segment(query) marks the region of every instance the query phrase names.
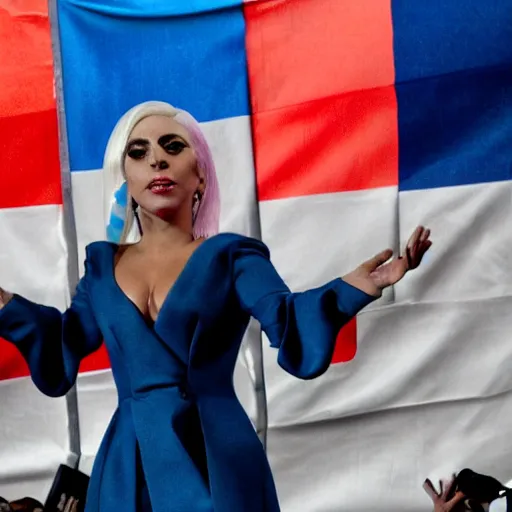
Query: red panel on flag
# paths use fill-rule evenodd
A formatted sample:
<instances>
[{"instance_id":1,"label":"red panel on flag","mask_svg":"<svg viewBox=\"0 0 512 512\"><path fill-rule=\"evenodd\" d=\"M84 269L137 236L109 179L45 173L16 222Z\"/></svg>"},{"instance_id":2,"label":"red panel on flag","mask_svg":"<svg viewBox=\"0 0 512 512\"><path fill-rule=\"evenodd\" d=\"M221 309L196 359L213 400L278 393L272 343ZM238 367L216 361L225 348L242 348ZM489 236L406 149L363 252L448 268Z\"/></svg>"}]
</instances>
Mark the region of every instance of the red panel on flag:
<instances>
[{"instance_id":1,"label":"red panel on flag","mask_svg":"<svg viewBox=\"0 0 512 512\"><path fill-rule=\"evenodd\" d=\"M3 0L0 11L0 109L0 208L62 204L57 117L54 93L53 64L47 0ZM15 347L4 340L0 340L0 379L29 376L29 368Z\"/></svg>"},{"instance_id":2,"label":"red panel on flag","mask_svg":"<svg viewBox=\"0 0 512 512\"><path fill-rule=\"evenodd\" d=\"M356 318L353 318L341 329L338 335L332 361L332 363L341 363L350 361L355 357L357 349L357 323Z\"/></svg>"},{"instance_id":3,"label":"red panel on flag","mask_svg":"<svg viewBox=\"0 0 512 512\"><path fill-rule=\"evenodd\" d=\"M253 126L259 200L269 200L315 194L367 189L398 185L398 129L395 87L391 86L343 95L254 115Z\"/></svg>"},{"instance_id":4,"label":"red panel on flag","mask_svg":"<svg viewBox=\"0 0 512 512\"><path fill-rule=\"evenodd\" d=\"M0 117L0 208L6 208L55 204L62 204L62 199L59 156L58 127L56 109L40 111L9 117Z\"/></svg>"},{"instance_id":5,"label":"red panel on flag","mask_svg":"<svg viewBox=\"0 0 512 512\"><path fill-rule=\"evenodd\" d=\"M107 350L105 344L103 344L100 349L87 357L82 361L80 367L79 372L85 372L101 370L110 368L110 362Z\"/></svg>"},{"instance_id":6,"label":"red panel on flag","mask_svg":"<svg viewBox=\"0 0 512 512\"><path fill-rule=\"evenodd\" d=\"M262 2L248 2L245 7L247 51L253 111L257 113L340 94L345 92L392 85L394 81L393 31L390 0L273 0Z\"/></svg>"},{"instance_id":7,"label":"red panel on flag","mask_svg":"<svg viewBox=\"0 0 512 512\"><path fill-rule=\"evenodd\" d=\"M0 46L0 117L17 115L23 113L46 110L54 107L53 64L50 31L47 4L47 0L4 0L0 12L0 31L2 42Z\"/></svg>"},{"instance_id":8,"label":"red panel on flag","mask_svg":"<svg viewBox=\"0 0 512 512\"><path fill-rule=\"evenodd\" d=\"M0 208L62 204L60 174L58 128L54 91L53 64L47 0L29 0L22 2L15 0L5 0L0 11L0 32L2 40L10 44L0 44L0 184Z\"/></svg>"},{"instance_id":9,"label":"red panel on flag","mask_svg":"<svg viewBox=\"0 0 512 512\"><path fill-rule=\"evenodd\" d=\"M28 367L24 359L14 345L0 338L0 380L29 376L30 372ZM83 360L80 366L80 372L96 371L110 368L110 361L104 344L100 349Z\"/></svg>"},{"instance_id":10,"label":"red panel on flag","mask_svg":"<svg viewBox=\"0 0 512 512\"><path fill-rule=\"evenodd\" d=\"M245 6L247 25L247 47L253 114L254 147L259 200L269 200L315 194L358 190L398 185L398 131L396 94L394 88L393 38L390 2L379 0L302 0L298 2L276 1L249 3Z\"/></svg>"},{"instance_id":11,"label":"red panel on flag","mask_svg":"<svg viewBox=\"0 0 512 512\"><path fill-rule=\"evenodd\" d=\"M21 355L14 345L0 338L0 380L4 380L13 378L24 377L30 375L28 367Z\"/></svg>"}]
</instances>

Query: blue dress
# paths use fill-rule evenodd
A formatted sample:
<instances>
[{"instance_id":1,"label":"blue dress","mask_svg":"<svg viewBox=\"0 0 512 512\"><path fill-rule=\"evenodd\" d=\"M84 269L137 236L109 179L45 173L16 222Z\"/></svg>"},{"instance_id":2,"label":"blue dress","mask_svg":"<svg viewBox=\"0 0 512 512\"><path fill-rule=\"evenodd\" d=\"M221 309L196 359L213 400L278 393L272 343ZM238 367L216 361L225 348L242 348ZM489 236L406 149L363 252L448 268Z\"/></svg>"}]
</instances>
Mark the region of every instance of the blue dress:
<instances>
[{"instance_id":1,"label":"blue dress","mask_svg":"<svg viewBox=\"0 0 512 512\"><path fill-rule=\"evenodd\" d=\"M300 293L291 293L270 262L268 249L262 242L235 234L220 234L206 240L196 249L165 299L155 324L150 327L140 312L117 285L114 274L114 261L118 245L97 241L88 246L84 273L70 307L63 315L55 308L39 305L17 295L0 311L0 336L15 344L28 363L33 381L42 393L53 397L65 395L75 382L80 360L106 343L119 398L118 405L100 446L91 476L86 507L86 512L272 512L279 511L278 499L266 455L250 421L235 395L233 384L233 372L240 344L251 315L257 319L277 352L278 363L289 373L301 379L312 379L324 373L329 367L338 330L373 298L338 278L321 287Z\"/></svg>"}]
</instances>

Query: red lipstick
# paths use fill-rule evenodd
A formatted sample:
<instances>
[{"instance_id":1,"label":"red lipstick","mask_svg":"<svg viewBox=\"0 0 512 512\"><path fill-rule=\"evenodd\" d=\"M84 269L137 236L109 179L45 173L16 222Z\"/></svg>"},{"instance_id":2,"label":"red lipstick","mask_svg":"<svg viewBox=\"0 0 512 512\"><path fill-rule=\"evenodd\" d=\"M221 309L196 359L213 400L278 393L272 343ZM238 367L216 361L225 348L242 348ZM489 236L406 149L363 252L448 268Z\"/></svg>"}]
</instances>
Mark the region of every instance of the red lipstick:
<instances>
[{"instance_id":1,"label":"red lipstick","mask_svg":"<svg viewBox=\"0 0 512 512\"><path fill-rule=\"evenodd\" d=\"M169 178L165 177L157 176L150 182L147 188L154 194L164 194L170 192L176 186L176 182Z\"/></svg>"}]
</instances>

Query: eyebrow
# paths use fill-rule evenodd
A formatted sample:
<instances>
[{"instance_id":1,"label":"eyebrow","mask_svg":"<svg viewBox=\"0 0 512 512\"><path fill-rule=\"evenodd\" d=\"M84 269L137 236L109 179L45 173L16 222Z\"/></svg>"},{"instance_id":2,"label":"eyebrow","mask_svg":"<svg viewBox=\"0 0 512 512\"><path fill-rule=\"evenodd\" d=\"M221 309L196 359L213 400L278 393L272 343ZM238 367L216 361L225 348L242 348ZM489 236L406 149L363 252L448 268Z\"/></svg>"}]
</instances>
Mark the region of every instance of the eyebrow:
<instances>
[{"instance_id":1,"label":"eyebrow","mask_svg":"<svg viewBox=\"0 0 512 512\"><path fill-rule=\"evenodd\" d=\"M183 141L184 143L188 144L186 140L178 134L170 133L160 137L158 140L159 145L163 146L165 144L169 142L174 139L179 139Z\"/></svg>"},{"instance_id":2,"label":"eyebrow","mask_svg":"<svg viewBox=\"0 0 512 512\"><path fill-rule=\"evenodd\" d=\"M133 145L147 145L149 144L149 140L141 138L137 138L129 141L127 146L129 147Z\"/></svg>"},{"instance_id":3,"label":"eyebrow","mask_svg":"<svg viewBox=\"0 0 512 512\"><path fill-rule=\"evenodd\" d=\"M162 136L158 139L158 145L162 146L174 139L181 139L184 143L188 144L188 142L181 136L177 134L173 133L169 133ZM130 147L134 145L146 146L150 143L148 139L141 138L137 138L129 141L127 147Z\"/></svg>"}]
</instances>

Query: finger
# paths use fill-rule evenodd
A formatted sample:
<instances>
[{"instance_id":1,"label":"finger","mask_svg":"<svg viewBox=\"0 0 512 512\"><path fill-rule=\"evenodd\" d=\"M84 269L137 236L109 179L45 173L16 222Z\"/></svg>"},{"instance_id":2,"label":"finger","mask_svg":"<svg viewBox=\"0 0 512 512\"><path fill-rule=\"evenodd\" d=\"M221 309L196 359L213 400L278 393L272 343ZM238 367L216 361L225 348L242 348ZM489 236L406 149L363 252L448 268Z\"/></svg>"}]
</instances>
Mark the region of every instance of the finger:
<instances>
[{"instance_id":1,"label":"finger","mask_svg":"<svg viewBox=\"0 0 512 512\"><path fill-rule=\"evenodd\" d=\"M386 249L373 257L362 264L362 267L370 273L390 259L394 252L390 249Z\"/></svg>"},{"instance_id":2,"label":"finger","mask_svg":"<svg viewBox=\"0 0 512 512\"><path fill-rule=\"evenodd\" d=\"M457 483L455 479L452 475L452 478L448 479L444 479L442 483L441 497L446 501L452 497L455 491Z\"/></svg>"},{"instance_id":3,"label":"finger","mask_svg":"<svg viewBox=\"0 0 512 512\"><path fill-rule=\"evenodd\" d=\"M412 260L415 267L419 266L425 254L429 249L432 245L432 242L429 240L426 241L421 243L418 247L415 253L413 253Z\"/></svg>"},{"instance_id":4,"label":"finger","mask_svg":"<svg viewBox=\"0 0 512 512\"><path fill-rule=\"evenodd\" d=\"M431 230L429 229L425 229L421 235L420 234L419 240L420 242L424 242L428 240L430 236L431 232Z\"/></svg>"},{"instance_id":5,"label":"finger","mask_svg":"<svg viewBox=\"0 0 512 512\"><path fill-rule=\"evenodd\" d=\"M427 240L423 242L418 241L411 249L407 248L405 253L409 252L408 265L408 270L414 269L418 267L421 262L423 257L430 247L431 247L432 243L430 240Z\"/></svg>"},{"instance_id":6,"label":"finger","mask_svg":"<svg viewBox=\"0 0 512 512\"><path fill-rule=\"evenodd\" d=\"M408 268L411 268L410 261L414 261L419 241L424 233L424 229L422 226L418 226L415 230L412 235L409 239L404 250L404 253L406 256L409 249Z\"/></svg>"},{"instance_id":7,"label":"finger","mask_svg":"<svg viewBox=\"0 0 512 512\"><path fill-rule=\"evenodd\" d=\"M408 270L414 268L414 260L411 249L408 246L405 251L406 253L407 268Z\"/></svg>"},{"instance_id":8,"label":"finger","mask_svg":"<svg viewBox=\"0 0 512 512\"><path fill-rule=\"evenodd\" d=\"M456 475L452 473L452 476L448 483L447 487L446 496L448 498L454 494L456 490L458 484L456 479Z\"/></svg>"},{"instance_id":9,"label":"finger","mask_svg":"<svg viewBox=\"0 0 512 512\"><path fill-rule=\"evenodd\" d=\"M447 502L447 504L449 507L453 507L460 502L465 499L466 496L465 496L463 492L459 491L458 490L455 494L455 495L451 500ZM448 508L448 510L451 510L451 508Z\"/></svg>"},{"instance_id":10,"label":"finger","mask_svg":"<svg viewBox=\"0 0 512 512\"><path fill-rule=\"evenodd\" d=\"M422 256L429 250L432 245L432 243L430 240L426 240L428 241L423 242L421 246L420 251L421 256Z\"/></svg>"},{"instance_id":11,"label":"finger","mask_svg":"<svg viewBox=\"0 0 512 512\"><path fill-rule=\"evenodd\" d=\"M407 246L412 248L421 246L420 245L424 242L428 240L430 236L430 229L427 229L420 225L413 233L413 234L407 242Z\"/></svg>"},{"instance_id":12,"label":"finger","mask_svg":"<svg viewBox=\"0 0 512 512\"><path fill-rule=\"evenodd\" d=\"M427 478L423 484L423 488L433 501L435 501L439 496L439 495L435 489L430 479Z\"/></svg>"},{"instance_id":13,"label":"finger","mask_svg":"<svg viewBox=\"0 0 512 512\"><path fill-rule=\"evenodd\" d=\"M414 231L410 238L409 239L406 245L410 247L415 244L417 240L419 240L422 235L424 231L424 227L422 226L418 226Z\"/></svg>"}]
</instances>

